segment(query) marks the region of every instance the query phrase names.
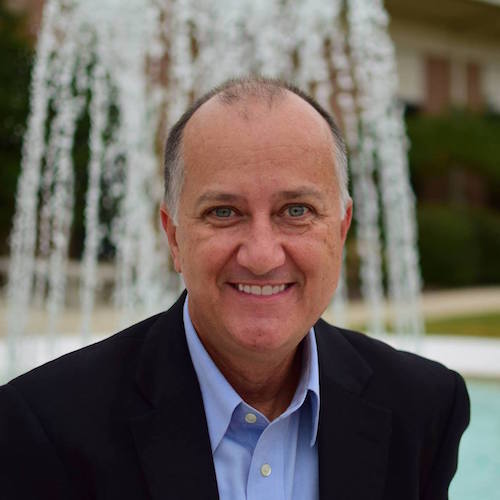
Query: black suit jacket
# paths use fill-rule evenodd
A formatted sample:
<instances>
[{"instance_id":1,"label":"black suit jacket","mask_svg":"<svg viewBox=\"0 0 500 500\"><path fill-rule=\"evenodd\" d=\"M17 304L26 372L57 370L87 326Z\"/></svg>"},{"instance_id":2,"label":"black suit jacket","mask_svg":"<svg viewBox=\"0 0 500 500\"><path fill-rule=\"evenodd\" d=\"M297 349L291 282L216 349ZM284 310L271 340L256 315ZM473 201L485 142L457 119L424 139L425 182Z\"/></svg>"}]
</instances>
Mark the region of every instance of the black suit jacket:
<instances>
[{"instance_id":1,"label":"black suit jacket","mask_svg":"<svg viewBox=\"0 0 500 500\"><path fill-rule=\"evenodd\" d=\"M139 323L108 339L62 357L15 379L0 389L0 496L1 500L46 499L153 499L173 500L218 499L217 486L201 393L185 340L182 316L183 295L170 310ZM399 352L367 336L333 327L320 320L315 326L319 355L320 379L320 418L318 438L320 498L336 500L416 499L439 500L447 498L448 485L456 469L458 444L469 418L469 404L464 382L459 375L438 364L408 353Z\"/></svg>"}]
</instances>

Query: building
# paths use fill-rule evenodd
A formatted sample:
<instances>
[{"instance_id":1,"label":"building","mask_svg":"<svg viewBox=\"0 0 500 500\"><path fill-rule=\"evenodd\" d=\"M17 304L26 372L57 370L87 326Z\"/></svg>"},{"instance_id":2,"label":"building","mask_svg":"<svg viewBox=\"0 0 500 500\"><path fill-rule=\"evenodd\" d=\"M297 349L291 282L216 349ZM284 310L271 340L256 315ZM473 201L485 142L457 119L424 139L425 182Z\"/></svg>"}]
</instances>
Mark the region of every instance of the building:
<instances>
[{"instance_id":1,"label":"building","mask_svg":"<svg viewBox=\"0 0 500 500\"><path fill-rule=\"evenodd\" d=\"M384 0L391 17L390 32L395 44L399 79L399 95L409 108L435 114L452 107L481 111L500 112L500 0L420 0L416 2L409 0Z\"/></svg>"}]
</instances>

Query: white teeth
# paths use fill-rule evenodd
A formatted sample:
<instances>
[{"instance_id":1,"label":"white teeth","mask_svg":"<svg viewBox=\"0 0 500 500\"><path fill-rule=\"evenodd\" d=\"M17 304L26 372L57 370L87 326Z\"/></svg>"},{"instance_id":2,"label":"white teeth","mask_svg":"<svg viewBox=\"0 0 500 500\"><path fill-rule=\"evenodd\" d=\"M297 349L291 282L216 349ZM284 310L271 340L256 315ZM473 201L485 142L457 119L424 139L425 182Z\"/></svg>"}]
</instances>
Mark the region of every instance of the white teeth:
<instances>
[{"instance_id":1,"label":"white teeth","mask_svg":"<svg viewBox=\"0 0 500 500\"><path fill-rule=\"evenodd\" d=\"M277 285L274 286L270 285L258 286L260 285L244 285L240 283L237 286L238 290L245 293L255 295L261 295L268 296L276 294L281 292L285 290L286 286L285 284Z\"/></svg>"}]
</instances>

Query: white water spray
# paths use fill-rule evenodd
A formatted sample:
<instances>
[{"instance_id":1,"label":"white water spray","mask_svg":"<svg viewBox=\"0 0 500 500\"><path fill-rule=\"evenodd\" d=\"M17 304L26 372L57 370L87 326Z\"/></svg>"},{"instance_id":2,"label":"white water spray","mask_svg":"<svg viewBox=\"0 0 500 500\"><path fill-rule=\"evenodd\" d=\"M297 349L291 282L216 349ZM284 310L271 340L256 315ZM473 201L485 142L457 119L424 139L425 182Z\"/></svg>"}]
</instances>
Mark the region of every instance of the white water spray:
<instances>
[{"instance_id":1,"label":"white water spray","mask_svg":"<svg viewBox=\"0 0 500 500\"><path fill-rule=\"evenodd\" d=\"M90 117L88 183L85 199L85 238L80 277L80 308L82 315L83 343L88 342L97 288L99 258L105 240L115 250L115 300L123 324L133 319L137 310L144 314L166 308L175 296L179 279L168 270L167 251L157 223L157 209L162 195L161 160L157 140L196 97L227 78L255 73L287 79L313 94L322 105L338 112L349 148L363 294L371 309L369 329L377 334L384 330L382 264L385 243L390 298L396 304L395 325L397 332L416 334L422 331L418 302L420 285L415 239L414 200L408 182L405 135L401 111L395 98L396 88L394 53L387 31L387 16L380 0L243 0L177 1L133 0L47 0L32 79L30 116L25 140L13 232L8 290L9 314L8 320L11 373L23 368L16 351L25 335L28 313L34 302L46 308L49 316L48 333L53 343L67 295L66 270L73 217L75 170L73 159L75 130L84 112ZM341 325L347 289L342 281L332 307ZM105 218L102 213L109 206L114 207Z\"/></svg>"}]
</instances>

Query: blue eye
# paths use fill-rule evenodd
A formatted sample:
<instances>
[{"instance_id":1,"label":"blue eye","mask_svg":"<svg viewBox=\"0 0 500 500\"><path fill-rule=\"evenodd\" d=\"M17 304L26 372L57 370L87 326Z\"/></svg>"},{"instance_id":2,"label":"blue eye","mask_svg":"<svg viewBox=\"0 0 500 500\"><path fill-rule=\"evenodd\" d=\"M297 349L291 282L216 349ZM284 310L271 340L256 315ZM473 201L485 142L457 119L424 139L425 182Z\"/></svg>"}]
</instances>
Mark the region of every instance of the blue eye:
<instances>
[{"instance_id":1,"label":"blue eye","mask_svg":"<svg viewBox=\"0 0 500 500\"><path fill-rule=\"evenodd\" d=\"M214 209L213 208L213 213L216 217L221 218L227 218L234 214L234 212L231 208L227 207L218 207Z\"/></svg>"},{"instance_id":2,"label":"blue eye","mask_svg":"<svg viewBox=\"0 0 500 500\"><path fill-rule=\"evenodd\" d=\"M308 209L306 206L302 205L292 205L286 208L289 216L294 217L299 217L303 216L307 213Z\"/></svg>"}]
</instances>

